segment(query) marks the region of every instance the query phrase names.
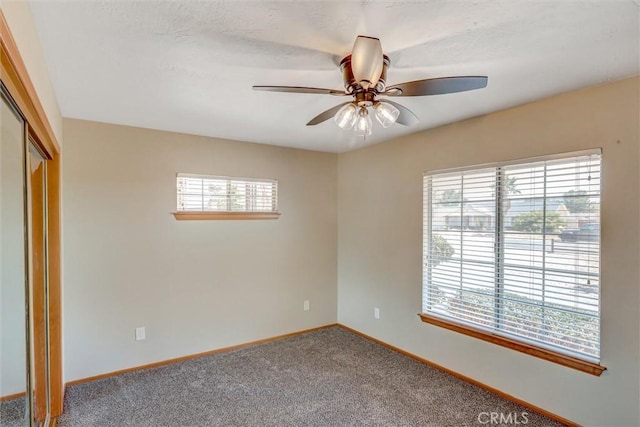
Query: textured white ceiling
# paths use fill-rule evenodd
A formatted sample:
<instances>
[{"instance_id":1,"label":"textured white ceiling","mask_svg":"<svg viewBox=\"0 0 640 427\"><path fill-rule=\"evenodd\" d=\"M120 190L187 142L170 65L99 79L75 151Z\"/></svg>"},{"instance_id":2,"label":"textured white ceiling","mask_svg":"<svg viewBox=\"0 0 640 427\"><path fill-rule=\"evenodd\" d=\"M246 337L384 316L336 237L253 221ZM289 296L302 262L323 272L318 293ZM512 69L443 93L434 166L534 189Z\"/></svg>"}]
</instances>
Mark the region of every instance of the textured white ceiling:
<instances>
[{"instance_id":1,"label":"textured white ceiling","mask_svg":"<svg viewBox=\"0 0 640 427\"><path fill-rule=\"evenodd\" d=\"M250 1L31 1L30 3L62 114L68 117L239 140L333 152L343 151L557 94L638 74L640 70L640 0L522 1ZM374 134L365 140L338 128L331 120L313 127L304 126L312 117L345 99L326 95L276 93L252 91L251 85L291 85L343 89L337 62L350 51L356 36L360 34L381 38L384 51L392 58L387 84L425 78L462 75L488 75L488 88L471 92L425 97L393 98L418 114L420 124L410 127L395 125L385 130L374 121Z\"/></svg>"}]
</instances>

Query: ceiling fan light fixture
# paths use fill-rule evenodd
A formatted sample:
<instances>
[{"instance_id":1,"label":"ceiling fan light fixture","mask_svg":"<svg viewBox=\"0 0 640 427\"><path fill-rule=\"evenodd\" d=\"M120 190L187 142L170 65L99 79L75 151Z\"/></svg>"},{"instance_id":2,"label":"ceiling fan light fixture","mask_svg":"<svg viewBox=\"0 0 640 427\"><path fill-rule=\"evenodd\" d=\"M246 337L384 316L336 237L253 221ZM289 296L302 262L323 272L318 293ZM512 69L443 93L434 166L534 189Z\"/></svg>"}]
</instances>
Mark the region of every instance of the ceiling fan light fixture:
<instances>
[{"instance_id":1,"label":"ceiling fan light fixture","mask_svg":"<svg viewBox=\"0 0 640 427\"><path fill-rule=\"evenodd\" d=\"M366 107L360 107L358 113L357 119L355 125L355 133L359 136L367 136L371 135L372 131L372 123L371 119L368 114L368 111Z\"/></svg>"},{"instance_id":2,"label":"ceiling fan light fixture","mask_svg":"<svg viewBox=\"0 0 640 427\"><path fill-rule=\"evenodd\" d=\"M354 44L351 56L351 67L355 81L359 83L364 90L375 87L382 74L384 62L382 47L379 39L366 36L358 36Z\"/></svg>"},{"instance_id":3,"label":"ceiling fan light fixture","mask_svg":"<svg viewBox=\"0 0 640 427\"><path fill-rule=\"evenodd\" d=\"M334 117L336 124L341 128L346 130L351 129L354 125L358 117L358 113L357 106L353 103L349 103L340 108Z\"/></svg>"},{"instance_id":4,"label":"ceiling fan light fixture","mask_svg":"<svg viewBox=\"0 0 640 427\"><path fill-rule=\"evenodd\" d=\"M353 129L357 135L365 137L372 134L372 121L367 108L373 108L373 113L383 128L391 127L395 123L404 126L412 126L419 123L419 118L410 110L401 104L387 99L379 101L377 96L404 97L426 96L462 92L485 88L488 82L488 76L457 76L428 78L393 84L387 87L387 73L391 63L390 58L382 52L382 47L379 38L364 36L357 36L351 53L342 58L339 65L345 90L297 86L253 86L254 90L295 93L318 94L352 97L352 101L343 102L320 113L308 122L306 126L314 126L334 118L335 123L342 129Z\"/></svg>"},{"instance_id":5,"label":"ceiling fan light fixture","mask_svg":"<svg viewBox=\"0 0 640 427\"><path fill-rule=\"evenodd\" d=\"M387 128L394 124L397 120L399 116L400 112L396 107L388 103L384 102L377 102L372 109L374 109L376 118L383 127Z\"/></svg>"}]
</instances>

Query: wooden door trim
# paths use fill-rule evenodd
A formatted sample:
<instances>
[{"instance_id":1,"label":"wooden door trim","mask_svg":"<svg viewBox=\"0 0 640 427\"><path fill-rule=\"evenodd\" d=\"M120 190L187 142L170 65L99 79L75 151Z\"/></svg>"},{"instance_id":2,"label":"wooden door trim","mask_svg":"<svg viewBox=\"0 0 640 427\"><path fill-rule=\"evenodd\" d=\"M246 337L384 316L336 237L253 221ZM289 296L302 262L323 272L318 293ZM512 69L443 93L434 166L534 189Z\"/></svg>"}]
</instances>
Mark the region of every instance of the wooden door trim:
<instances>
[{"instance_id":1,"label":"wooden door trim","mask_svg":"<svg viewBox=\"0 0 640 427\"><path fill-rule=\"evenodd\" d=\"M49 368L50 406L51 416L56 417L62 414L64 394L62 348L62 315L61 298L62 294L61 267L61 189L60 181L61 173L60 155L58 155L47 162L47 237L48 265L49 319Z\"/></svg>"},{"instance_id":2,"label":"wooden door trim","mask_svg":"<svg viewBox=\"0 0 640 427\"><path fill-rule=\"evenodd\" d=\"M26 152L29 159L27 166L29 197L29 220L30 240L28 245L30 254L30 269L29 280L31 292L32 309L31 316L33 334L32 339L33 373L32 371L33 384L35 419L43 422L47 414L47 361L48 357L46 342L46 288L47 270L46 250L44 246L46 233L45 222L45 207L44 198L46 194L46 163L44 162L34 171L31 164L33 160L30 151L31 142L27 138L26 145Z\"/></svg>"}]
</instances>

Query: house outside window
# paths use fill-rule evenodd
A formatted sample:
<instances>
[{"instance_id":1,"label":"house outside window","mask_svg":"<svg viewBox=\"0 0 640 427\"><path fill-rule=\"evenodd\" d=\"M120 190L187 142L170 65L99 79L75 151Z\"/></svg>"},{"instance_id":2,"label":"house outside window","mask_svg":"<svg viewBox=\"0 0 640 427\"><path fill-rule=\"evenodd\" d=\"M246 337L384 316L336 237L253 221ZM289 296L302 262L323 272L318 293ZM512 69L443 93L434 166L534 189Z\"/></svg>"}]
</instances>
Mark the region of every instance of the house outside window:
<instances>
[{"instance_id":1,"label":"house outside window","mask_svg":"<svg viewBox=\"0 0 640 427\"><path fill-rule=\"evenodd\" d=\"M424 174L424 218L422 319L431 323L443 322L462 326L474 336L501 337L547 353L560 355L590 363L600 362L600 150L589 151L487 166L432 172Z\"/></svg>"},{"instance_id":2,"label":"house outside window","mask_svg":"<svg viewBox=\"0 0 640 427\"><path fill-rule=\"evenodd\" d=\"M177 210L174 215L178 219L275 219L279 216L278 209L278 181L271 179L261 179L245 178L178 173L176 180Z\"/></svg>"}]
</instances>

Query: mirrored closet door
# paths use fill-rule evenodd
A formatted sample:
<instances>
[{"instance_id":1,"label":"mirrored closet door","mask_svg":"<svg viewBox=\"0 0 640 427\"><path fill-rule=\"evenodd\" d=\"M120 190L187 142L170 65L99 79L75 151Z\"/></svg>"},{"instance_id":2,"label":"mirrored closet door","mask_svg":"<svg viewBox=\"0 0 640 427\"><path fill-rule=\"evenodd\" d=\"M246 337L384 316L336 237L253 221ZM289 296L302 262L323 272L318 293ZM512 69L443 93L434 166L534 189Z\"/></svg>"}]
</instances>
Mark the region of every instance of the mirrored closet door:
<instances>
[{"instance_id":1,"label":"mirrored closet door","mask_svg":"<svg viewBox=\"0 0 640 427\"><path fill-rule=\"evenodd\" d=\"M0 333L0 427L19 426L49 426L52 420L50 360L50 331L49 248L48 175L49 157L29 133L29 126L4 86L0 86L1 97L0 135Z\"/></svg>"},{"instance_id":2,"label":"mirrored closet door","mask_svg":"<svg viewBox=\"0 0 640 427\"><path fill-rule=\"evenodd\" d=\"M26 165L26 126L24 120L3 87L0 108L0 333L0 426L21 426L30 424L32 409L31 378L30 307L29 282L28 278L29 256L28 243L29 239L28 224Z\"/></svg>"}]
</instances>

